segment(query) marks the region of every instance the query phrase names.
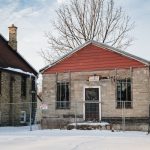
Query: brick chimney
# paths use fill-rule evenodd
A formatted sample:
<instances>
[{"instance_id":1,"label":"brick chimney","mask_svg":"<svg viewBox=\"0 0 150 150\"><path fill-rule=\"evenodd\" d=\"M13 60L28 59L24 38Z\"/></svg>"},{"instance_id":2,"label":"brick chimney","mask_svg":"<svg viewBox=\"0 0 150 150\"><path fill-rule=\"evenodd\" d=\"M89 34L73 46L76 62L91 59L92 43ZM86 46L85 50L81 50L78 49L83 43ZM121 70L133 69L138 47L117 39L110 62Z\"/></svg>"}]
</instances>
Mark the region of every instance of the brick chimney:
<instances>
[{"instance_id":1,"label":"brick chimney","mask_svg":"<svg viewBox=\"0 0 150 150\"><path fill-rule=\"evenodd\" d=\"M17 28L16 25L15 27L13 23L9 28L8 26L9 30L9 39L8 43L12 48L13 50L17 51Z\"/></svg>"}]
</instances>

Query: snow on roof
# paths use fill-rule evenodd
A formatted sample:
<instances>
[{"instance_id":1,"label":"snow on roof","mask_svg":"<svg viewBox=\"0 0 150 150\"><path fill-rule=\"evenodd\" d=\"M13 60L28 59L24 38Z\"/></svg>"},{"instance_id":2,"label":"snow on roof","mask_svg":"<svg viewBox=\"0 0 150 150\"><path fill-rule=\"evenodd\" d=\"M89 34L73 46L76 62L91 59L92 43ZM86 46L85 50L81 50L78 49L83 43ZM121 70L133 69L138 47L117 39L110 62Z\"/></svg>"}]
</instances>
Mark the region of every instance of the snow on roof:
<instances>
[{"instance_id":1,"label":"snow on roof","mask_svg":"<svg viewBox=\"0 0 150 150\"><path fill-rule=\"evenodd\" d=\"M19 73L31 76L36 76L32 73L23 71L23 70L17 68L7 67L8 68L4 68L2 69L7 70Z\"/></svg>"},{"instance_id":2,"label":"snow on roof","mask_svg":"<svg viewBox=\"0 0 150 150\"><path fill-rule=\"evenodd\" d=\"M0 33L0 38L4 41L12 52L15 53L15 56L21 58L21 62L22 60L24 64L25 62L26 66L27 64L29 68L30 67L35 75L36 75L37 77L38 73L34 67L21 55L18 51L14 51L8 43L8 40L1 34ZM15 64L11 64L15 61L12 61L8 63L7 61L8 64L7 65L8 68L10 65L16 66L17 67L18 65L17 63L17 66L15 62ZM2 55L4 58L4 59L8 59L4 57L6 56L4 55L6 54ZM9 56L10 58L10 55Z\"/></svg>"}]
</instances>

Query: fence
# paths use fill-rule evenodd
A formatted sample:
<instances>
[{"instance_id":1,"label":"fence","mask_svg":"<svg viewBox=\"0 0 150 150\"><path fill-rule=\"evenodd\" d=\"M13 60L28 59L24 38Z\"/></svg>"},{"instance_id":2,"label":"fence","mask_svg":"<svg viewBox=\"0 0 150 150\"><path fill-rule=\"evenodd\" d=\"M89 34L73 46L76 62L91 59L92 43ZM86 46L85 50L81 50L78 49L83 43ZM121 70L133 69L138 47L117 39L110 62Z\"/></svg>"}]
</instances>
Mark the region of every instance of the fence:
<instances>
[{"instance_id":1,"label":"fence","mask_svg":"<svg viewBox=\"0 0 150 150\"><path fill-rule=\"evenodd\" d=\"M105 103L97 101L81 101L77 100L77 101L69 103L68 101L61 101L53 102L44 105L47 105L47 108L43 110L42 111L43 116L41 124L42 124L42 128L67 128L68 124L72 124L73 123L75 127L82 123L92 123L98 123L100 122L105 125L106 122L110 124L114 129L119 130L124 130L122 131L129 130L138 130L147 131L148 127L149 117L132 117L136 115L127 113L131 110L132 110L132 105L133 107L132 101L120 101L115 103L110 106L110 104Z\"/></svg>"},{"instance_id":2,"label":"fence","mask_svg":"<svg viewBox=\"0 0 150 150\"><path fill-rule=\"evenodd\" d=\"M67 129L70 124L73 124L75 128L81 123L85 124L86 123L91 124L95 123L95 126L96 124L101 122L100 126L107 125L108 122L110 124L109 125L113 126L114 129L119 130L142 130L147 131L148 129L149 121L149 117L143 117L139 118L133 117L131 117L126 113L130 110L126 109L133 106L132 102L120 101L117 105L117 101L112 107L114 107L118 111L114 112L110 109L109 108L108 104L102 102L91 100L93 101L81 101L77 100L73 102L63 101L58 101L56 102L54 101L50 103L33 103L29 102L11 103L1 103L0 106L0 125L1 127L8 126L16 126L18 127L27 126L23 129L28 130L33 130L50 128L54 128ZM118 117L113 117L115 115Z\"/></svg>"},{"instance_id":3,"label":"fence","mask_svg":"<svg viewBox=\"0 0 150 150\"><path fill-rule=\"evenodd\" d=\"M35 102L20 102L16 103L0 103L0 126L3 127L9 126L22 127L23 130L23 126L27 126L24 128L27 130L32 130L39 129L40 127L40 122L42 113L39 104ZM13 132L13 129L12 130Z\"/></svg>"}]
</instances>

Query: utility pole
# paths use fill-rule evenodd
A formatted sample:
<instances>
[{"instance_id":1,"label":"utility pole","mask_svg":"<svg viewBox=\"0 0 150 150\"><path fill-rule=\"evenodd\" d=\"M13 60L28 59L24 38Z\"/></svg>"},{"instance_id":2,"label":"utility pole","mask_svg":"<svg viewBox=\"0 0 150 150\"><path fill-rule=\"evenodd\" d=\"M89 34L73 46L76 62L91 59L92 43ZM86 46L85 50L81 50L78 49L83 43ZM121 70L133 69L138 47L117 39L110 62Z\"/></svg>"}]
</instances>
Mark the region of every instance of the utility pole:
<instances>
[{"instance_id":1,"label":"utility pole","mask_svg":"<svg viewBox=\"0 0 150 150\"><path fill-rule=\"evenodd\" d=\"M125 101L123 101L122 104L122 130L125 131Z\"/></svg>"},{"instance_id":2,"label":"utility pole","mask_svg":"<svg viewBox=\"0 0 150 150\"><path fill-rule=\"evenodd\" d=\"M149 134L150 132L150 103L149 105L149 115L148 128L148 133L146 134Z\"/></svg>"},{"instance_id":3,"label":"utility pole","mask_svg":"<svg viewBox=\"0 0 150 150\"><path fill-rule=\"evenodd\" d=\"M30 115L30 131L32 131L32 108L30 107L32 107L31 103L29 103L29 107Z\"/></svg>"},{"instance_id":4,"label":"utility pole","mask_svg":"<svg viewBox=\"0 0 150 150\"><path fill-rule=\"evenodd\" d=\"M32 131L32 87L30 87L30 94L31 96L29 102L29 111L30 119L29 117L30 120L30 124L29 122L30 126L30 131ZM30 83L32 83L32 79L30 74Z\"/></svg>"}]
</instances>

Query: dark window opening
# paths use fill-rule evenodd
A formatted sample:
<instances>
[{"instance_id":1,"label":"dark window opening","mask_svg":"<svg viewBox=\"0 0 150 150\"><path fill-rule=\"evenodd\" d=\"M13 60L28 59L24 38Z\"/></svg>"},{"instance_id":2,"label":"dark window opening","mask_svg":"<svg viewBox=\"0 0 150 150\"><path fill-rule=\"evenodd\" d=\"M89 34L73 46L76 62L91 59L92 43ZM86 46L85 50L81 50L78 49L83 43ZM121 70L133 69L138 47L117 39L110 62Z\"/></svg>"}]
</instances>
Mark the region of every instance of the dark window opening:
<instances>
[{"instance_id":1,"label":"dark window opening","mask_svg":"<svg viewBox=\"0 0 150 150\"><path fill-rule=\"evenodd\" d=\"M35 77L30 78L32 79L31 82L31 90L32 98L32 102L35 102L36 100L36 88Z\"/></svg>"},{"instance_id":2,"label":"dark window opening","mask_svg":"<svg viewBox=\"0 0 150 150\"><path fill-rule=\"evenodd\" d=\"M24 76L22 76L21 81L21 96L25 96L24 97L26 96L26 77Z\"/></svg>"},{"instance_id":3,"label":"dark window opening","mask_svg":"<svg viewBox=\"0 0 150 150\"><path fill-rule=\"evenodd\" d=\"M99 101L99 88L86 88L85 91L85 101Z\"/></svg>"},{"instance_id":4,"label":"dark window opening","mask_svg":"<svg viewBox=\"0 0 150 150\"><path fill-rule=\"evenodd\" d=\"M120 80L117 80L117 108L130 108L132 107L131 92L131 80L129 79L124 79Z\"/></svg>"},{"instance_id":5,"label":"dark window opening","mask_svg":"<svg viewBox=\"0 0 150 150\"><path fill-rule=\"evenodd\" d=\"M99 103L85 103L85 120L88 121L99 121Z\"/></svg>"},{"instance_id":6,"label":"dark window opening","mask_svg":"<svg viewBox=\"0 0 150 150\"><path fill-rule=\"evenodd\" d=\"M0 70L0 94L2 94L2 72Z\"/></svg>"},{"instance_id":7,"label":"dark window opening","mask_svg":"<svg viewBox=\"0 0 150 150\"><path fill-rule=\"evenodd\" d=\"M57 97L56 108L59 109L68 109L70 105L69 98L69 83L68 82L65 82L61 83L57 83Z\"/></svg>"},{"instance_id":8,"label":"dark window opening","mask_svg":"<svg viewBox=\"0 0 150 150\"><path fill-rule=\"evenodd\" d=\"M35 82L35 77L32 77L32 84L31 82L32 86L31 84L32 90L33 91L37 90L36 89Z\"/></svg>"},{"instance_id":9,"label":"dark window opening","mask_svg":"<svg viewBox=\"0 0 150 150\"><path fill-rule=\"evenodd\" d=\"M31 89L32 101L31 108L32 106L32 111L31 115L32 119L32 125L34 123L36 114L37 103L36 92L36 81L35 77L32 77L31 80Z\"/></svg>"}]
</instances>

